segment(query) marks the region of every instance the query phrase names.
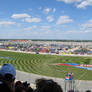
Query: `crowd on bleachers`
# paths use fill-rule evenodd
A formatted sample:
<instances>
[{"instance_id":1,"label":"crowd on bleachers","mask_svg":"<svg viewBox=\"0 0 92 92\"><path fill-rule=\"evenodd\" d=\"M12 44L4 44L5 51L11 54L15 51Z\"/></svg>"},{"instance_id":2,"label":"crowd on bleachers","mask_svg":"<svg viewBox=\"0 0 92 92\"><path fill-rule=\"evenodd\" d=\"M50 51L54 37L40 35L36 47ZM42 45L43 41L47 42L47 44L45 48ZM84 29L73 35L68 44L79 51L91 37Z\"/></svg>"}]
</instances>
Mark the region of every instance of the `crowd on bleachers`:
<instances>
[{"instance_id":1,"label":"crowd on bleachers","mask_svg":"<svg viewBox=\"0 0 92 92\"><path fill-rule=\"evenodd\" d=\"M12 64L5 64L1 67L0 72L0 92L64 92L64 91L60 85L56 82L51 79L47 79L43 78L37 79L35 80L36 88L34 89L29 85L31 84L26 81L24 82L17 80L19 81L15 81L16 79L16 70ZM80 92L77 90L78 91L70 90L66 91L69 92ZM91 90L87 90L84 92L91 92Z\"/></svg>"}]
</instances>

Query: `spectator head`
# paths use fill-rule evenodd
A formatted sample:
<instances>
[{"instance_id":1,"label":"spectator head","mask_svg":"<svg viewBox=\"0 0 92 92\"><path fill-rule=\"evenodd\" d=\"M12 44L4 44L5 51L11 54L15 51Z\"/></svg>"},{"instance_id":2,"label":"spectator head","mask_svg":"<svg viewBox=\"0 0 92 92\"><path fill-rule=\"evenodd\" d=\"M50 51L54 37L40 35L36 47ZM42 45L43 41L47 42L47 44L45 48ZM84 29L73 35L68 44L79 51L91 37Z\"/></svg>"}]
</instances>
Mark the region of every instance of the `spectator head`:
<instances>
[{"instance_id":1,"label":"spectator head","mask_svg":"<svg viewBox=\"0 0 92 92\"><path fill-rule=\"evenodd\" d=\"M26 80L24 83L23 81L23 85L26 87L24 88L28 88L30 86L30 82L29 84Z\"/></svg>"},{"instance_id":2,"label":"spectator head","mask_svg":"<svg viewBox=\"0 0 92 92\"><path fill-rule=\"evenodd\" d=\"M30 87L29 86L26 92L34 92L34 90Z\"/></svg>"},{"instance_id":3,"label":"spectator head","mask_svg":"<svg viewBox=\"0 0 92 92\"><path fill-rule=\"evenodd\" d=\"M38 79L34 82L36 82L36 88L41 88L44 84L46 80L43 78L39 79Z\"/></svg>"},{"instance_id":4,"label":"spectator head","mask_svg":"<svg viewBox=\"0 0 92 92\"><path fill-rule=\"evenodd\" d=\"M15 92L33 92L33 90L29 85L31 84L27 83L27 81L24 82L18 81L15 83Z\"/></svg>"},{"instance_id":5,"label":"spectator head","mask_svg":"<svg viewBox=\"0 0 92 92\"><path fill-rule=\"evenodd\" d=\"M91 92L91 90L86 90L86 92Z\"/></svg>"},{"instance_id":6,"label":"spectator head","mask_svg":"<svg viewBox=\"0 0 92 92\"><path fill-rule=\"evenodd\" d=\"M26 90L23 84L19 84L21 85L17 85L15 88L15 92L26 92Z\"/></svg>"},{"instance_id":7,"label":"spectator head","mask_svg":"<svg viewBox=\"0 0 92 92\"><path fill-rule=\"evenodd\" d=\"M37 79L36 82L36 88L37 86L36 92L63 92L62 88L60 87L61 86L57 84L57 83L50 79L48 80L41 78L43 79Z\"/></svg>"},{"instance_id":8,"label":"spectator head","mask_svg":"<svg viewBox=\"0 0 92 92\"><path fill-rule=\"evenodd\" d=\"M16 81L15 86L16 88L18 85L22 85L22 82L20 81Z\"/></svg>"},{"instance_id":9,"label":"spectator head","mask_svg":"<svg viewBox=\"0 0 92 92\"><path fill-rule=\"evenodd\" d=\"M14 84L16 73L16 71L13 65L11 64L5 64L1 67L0 72L1 79L0 80L6 83L13 92L14 92L15 88L15 82Z\"/></svg>"},{"instance_id":10,"label":"spectator head","mask_svg":"<svg viewBox=\"0 0 92 92\"><path fill-rule=\"evenodd\" d=\"M8 81L13 80L14 80L16 75L16 71L13 65L11 64L4 64L1 68L0 70L0 74L4 77L4 79Z\"/></svg>"}]
</instances>

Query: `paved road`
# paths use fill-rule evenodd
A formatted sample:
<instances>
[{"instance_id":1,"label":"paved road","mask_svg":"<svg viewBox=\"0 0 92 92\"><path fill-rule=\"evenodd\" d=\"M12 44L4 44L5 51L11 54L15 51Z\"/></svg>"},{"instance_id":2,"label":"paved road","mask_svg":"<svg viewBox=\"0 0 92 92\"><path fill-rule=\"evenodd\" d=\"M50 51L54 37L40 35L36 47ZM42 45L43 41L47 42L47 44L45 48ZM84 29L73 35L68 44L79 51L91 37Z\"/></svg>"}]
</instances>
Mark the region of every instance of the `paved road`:
<instances>
[{"instance_id":1,"label":"paved road","mask_svg":"<svg viewBox=\"0 0 92 92\"><path fill-rule=\"evenodd\" d=\"M52 79L57 82L62 86L62 87L64 91L64 86L65 84L64 79L60 78L49 77L43 76L38 75L24 72L18 71L17 72L16 79L18 80L25 81L29 81L27 82L35 84L35 80L39 78L43 78ZM91 89L92 91L92 81L88 81L76 80L75 83L77 89L81 91L79 92L85 92L85 90Z\"/></svg>"}]
</instances>

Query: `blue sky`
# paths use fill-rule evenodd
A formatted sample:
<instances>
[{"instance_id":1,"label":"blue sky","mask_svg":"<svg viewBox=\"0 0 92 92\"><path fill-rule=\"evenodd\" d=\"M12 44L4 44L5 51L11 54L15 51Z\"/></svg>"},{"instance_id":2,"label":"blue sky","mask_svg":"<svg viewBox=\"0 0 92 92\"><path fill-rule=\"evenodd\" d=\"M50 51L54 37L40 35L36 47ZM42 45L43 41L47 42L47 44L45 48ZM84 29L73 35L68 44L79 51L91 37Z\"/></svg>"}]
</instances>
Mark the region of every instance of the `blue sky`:
<instances>
[{"instance_id":1,"label":"blue sky","mask_svg":"<svg viewBox=\"0 0 92 92\"><path fill-rule=\"evenodd\" d=\"M92 12L91 14L92 8L92 0L0 0L0 39L66 39L71 40L69 39L76 40L92 40Z\"/></svg>"}]
</instances>

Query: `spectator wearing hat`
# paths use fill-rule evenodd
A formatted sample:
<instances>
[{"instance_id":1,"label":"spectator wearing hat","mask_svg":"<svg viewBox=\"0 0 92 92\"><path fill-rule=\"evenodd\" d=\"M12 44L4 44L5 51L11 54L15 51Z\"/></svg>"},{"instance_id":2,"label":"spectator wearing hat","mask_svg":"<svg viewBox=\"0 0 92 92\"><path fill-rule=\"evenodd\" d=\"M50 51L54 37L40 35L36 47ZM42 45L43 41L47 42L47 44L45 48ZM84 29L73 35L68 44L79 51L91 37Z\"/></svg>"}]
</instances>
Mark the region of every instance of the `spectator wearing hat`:
<instances>
[{"instance_id":1,"label":"spectator wearing hat","mask_svg":"<svg viewBox=\"0 0 92 92\"><path fill-rule=\"evenodd\" d=\"M0 72L0 78L1 76L0 81L6 83L12 91L13 92L15 91L14 80L15 82L16 71L13 65L11 64L7 64L9 63L5 64L1 67Z\"/></svg>"}]
</instances>

